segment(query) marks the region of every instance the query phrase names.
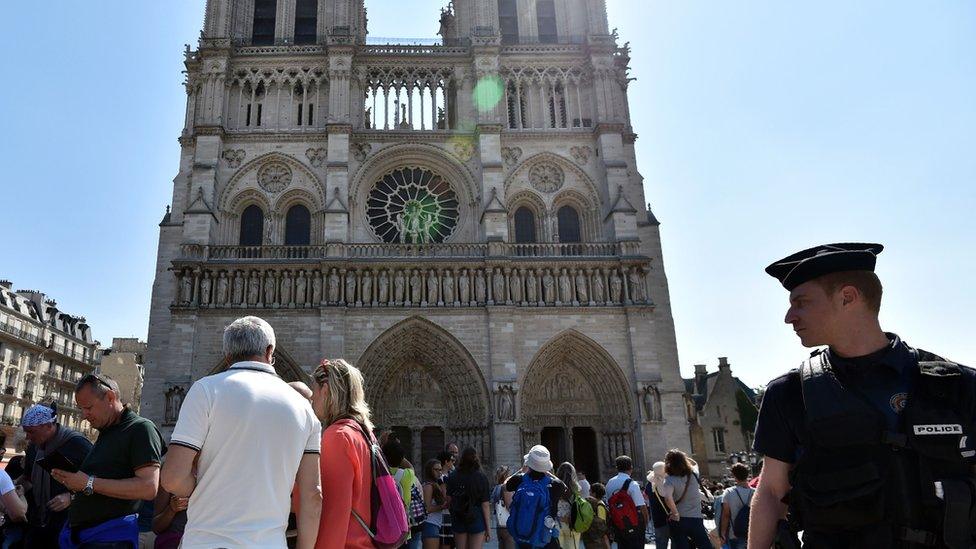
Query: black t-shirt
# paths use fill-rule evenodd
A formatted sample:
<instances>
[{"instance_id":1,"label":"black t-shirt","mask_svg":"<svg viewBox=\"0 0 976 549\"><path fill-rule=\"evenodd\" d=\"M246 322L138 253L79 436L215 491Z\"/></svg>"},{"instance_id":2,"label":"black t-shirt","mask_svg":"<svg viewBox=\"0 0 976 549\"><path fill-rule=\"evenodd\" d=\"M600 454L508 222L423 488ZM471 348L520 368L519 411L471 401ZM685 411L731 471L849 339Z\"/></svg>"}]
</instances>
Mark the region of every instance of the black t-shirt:
<instances>
[{"instance_id":1,"label":"black t-shirt","mask_svg":"<svg viewBox=\"0 0 976 549\"><path fill-rule=\"evenodd\" d=\"M664 498L654 492L653 483L647 482L644 489L645 494L648 501L652 521L655 528L659 528L667 525L668 512L663 505Z\"/></svg>"},{"instance_id":2,"label":"black t-shirt","mask_svg":"<svg viewBox=\"0 0 976 549\"><path fill-rule=\"evenodd\" d=\"M468 495L470 503L475 509L475 513L481 513L481 504L489 501L490 493L490 485L487 476L480 470L464 471L456 469L448 475L446 482L446 489L448 494L456 498L458 493L463 489Z\"/></svg>"},{"instance_id":3,"label":"black t-shirt","mask_svg":"<svg viewBox=\"0 0 976 549\"><path fill-rule=\"evenodd\" d=\"M888 334L890 344L879 351L863 357L847 358L841 357L827 349L828 359L838 378L849 389L857 392L883 414L891 430L899 430L898 417L907 402L917 364L916 353L895 334ZM764 395L756 428L753 446L756 452L787 463L796 463L808 438L806 427L800 375L797 369L770 382ZM964 367L964 376L976 391L976 371ZM976 418L976 409L970 412Z\"/></svg>"},{"instance_id":4,"label":"black t-shirt","mask_svg":"<svg viewBox=\"0 0 976 549\"><path fill-rule=\"evenodd\" d=\"M550 510L550 516L554 517L558 517L558 502L568 491L567 486L560 480L552 477L549 487L551 507ZM521 484L524 474L518 473L508 479L505 484L505 491L510 492L515 492ZM534 481L540 479L547 474L534 471L530 471L528 474Z\"/></svg>"}]
</instances>

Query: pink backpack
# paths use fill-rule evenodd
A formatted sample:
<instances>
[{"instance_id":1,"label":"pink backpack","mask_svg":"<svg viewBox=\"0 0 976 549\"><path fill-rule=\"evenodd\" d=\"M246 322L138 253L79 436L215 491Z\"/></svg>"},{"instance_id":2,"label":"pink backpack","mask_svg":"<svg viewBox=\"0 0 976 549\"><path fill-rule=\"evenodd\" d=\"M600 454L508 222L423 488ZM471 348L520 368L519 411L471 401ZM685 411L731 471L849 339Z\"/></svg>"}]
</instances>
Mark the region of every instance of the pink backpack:
<instances>
[{"instance_id":1,"label":"pink backpack","mask_svg":"<svg viewBox=\"0 0 976 549\"><path fill-rule=\"evenodd\" d=\"M372 540L375 547L379 549L394 549L405 543L410 533L404 504L395 480L390 474L389 469L381 450L375 439L360 423L349 420L349 423L354 424L362 435L370 449L372 482L371 487L371 528L353 508L352 513L354 517L364 529Z\"/></svg>"}]
</instances>

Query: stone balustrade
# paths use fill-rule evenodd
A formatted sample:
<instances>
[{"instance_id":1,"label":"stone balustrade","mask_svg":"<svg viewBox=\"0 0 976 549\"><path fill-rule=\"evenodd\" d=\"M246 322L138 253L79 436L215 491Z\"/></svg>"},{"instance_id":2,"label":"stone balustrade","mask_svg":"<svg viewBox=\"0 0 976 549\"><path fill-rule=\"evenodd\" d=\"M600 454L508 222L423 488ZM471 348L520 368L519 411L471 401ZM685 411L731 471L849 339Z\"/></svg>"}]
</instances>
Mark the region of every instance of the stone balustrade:
<instances>
[{"instance_id":1,"label":"stone balustrade","mask_svg":"<svg viewBox=\"0 0 976 549\"><path fill-rule=\"evenodd\" d=\"M261 260L312 260L333 259L458 258L551 258L636 257L640 256L639 243L632 241L620 242L564 243L506 243L502 242L472 243L400 244L374 243L333 243L309 246L234 246L182 244L180 261Z\"/></svg>"},{"instance_id":2,"label":"stone balustrade","mask_svg":"<svg viewBox=\"0 0 976 549\"><path fill-rule=\"evenodd\" d=\"M329 306L364 307L467 307L488 306L559 307L653 305L647 290L648 259L637 257L626 259L611 257L584 259L579 256L555 256L544 260L535 256L503 261L469 256L445 262L439 258L418 262L407 254L379 261L322 260L311 263L305 255L290 261L269 262L242 257L224 261L218 253L218 260L198 262L176 261L172 270L177 279L177 294L172 306L178 308L277 308L296 309Z\"/></svg>"}]
</instances>

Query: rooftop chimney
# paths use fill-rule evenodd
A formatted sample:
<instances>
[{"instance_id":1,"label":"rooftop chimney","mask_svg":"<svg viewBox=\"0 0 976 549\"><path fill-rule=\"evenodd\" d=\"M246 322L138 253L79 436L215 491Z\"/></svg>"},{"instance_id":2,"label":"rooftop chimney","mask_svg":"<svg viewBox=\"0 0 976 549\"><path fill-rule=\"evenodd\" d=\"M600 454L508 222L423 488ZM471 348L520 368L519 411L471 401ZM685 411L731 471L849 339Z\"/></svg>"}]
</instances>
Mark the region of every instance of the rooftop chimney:
<instances>
[{"instance_id":1,"label":"rooftop chimney","mask_svg":"<svg viewBox=\"0 0 976 549\"><path fill-rule=\"evenodd\" d=\"M719 357L719 367L720 371L722 370L726 370L730 369L730 365L728 361L727 357Z\"/></svg>"}]
</instances>

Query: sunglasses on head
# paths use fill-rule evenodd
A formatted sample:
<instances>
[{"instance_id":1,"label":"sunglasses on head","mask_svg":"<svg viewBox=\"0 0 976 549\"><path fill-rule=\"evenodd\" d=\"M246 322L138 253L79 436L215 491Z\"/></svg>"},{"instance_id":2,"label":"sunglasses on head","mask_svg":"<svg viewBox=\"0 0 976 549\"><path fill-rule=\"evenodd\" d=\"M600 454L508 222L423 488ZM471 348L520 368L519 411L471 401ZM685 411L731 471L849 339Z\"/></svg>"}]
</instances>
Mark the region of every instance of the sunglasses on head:
<instances>
[{"instance_id":1,"label":"sunglasses on head","mask_svg":"<svg viewBox=\"0 0 976 549\"><path fill-rule=\"evenodd\" d=\"M99 375L95 373L90 373L83 376L79 382L79 385L95 382L111 390L115 391L117 389L105 379Z\"/></svg>"}]
</instances>

